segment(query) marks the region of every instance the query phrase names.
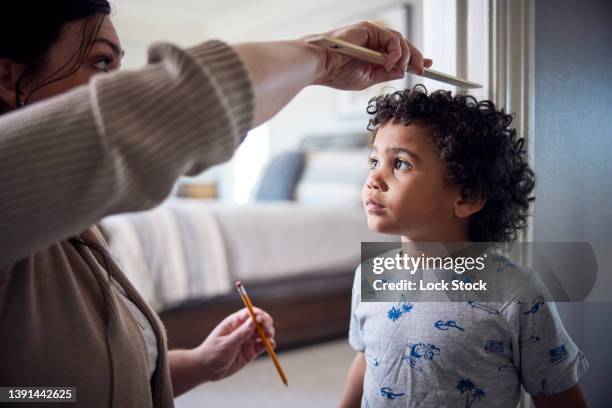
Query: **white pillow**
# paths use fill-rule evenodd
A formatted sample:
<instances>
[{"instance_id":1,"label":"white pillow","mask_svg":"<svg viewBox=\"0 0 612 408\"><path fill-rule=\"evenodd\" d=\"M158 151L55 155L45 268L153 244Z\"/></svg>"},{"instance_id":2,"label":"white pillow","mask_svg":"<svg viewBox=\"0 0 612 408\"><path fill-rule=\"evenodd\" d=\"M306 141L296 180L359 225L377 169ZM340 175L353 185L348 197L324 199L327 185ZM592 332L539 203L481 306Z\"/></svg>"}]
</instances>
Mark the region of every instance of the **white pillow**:
<instances>
[{"instance_id":1,"label":"white pillow","mask_svg":"<svg viewBox=\"0 0 612 408\"><path fill-rule=\"evenodd\" d=\"M346 206L353 207L362 205L361 190L369 171L368 162L369 149L360 148L351 150L337 151L313 151L306 154L303 174L296 188L296 201L303 204L326 206Z\"/></svg>"}]
</instances>

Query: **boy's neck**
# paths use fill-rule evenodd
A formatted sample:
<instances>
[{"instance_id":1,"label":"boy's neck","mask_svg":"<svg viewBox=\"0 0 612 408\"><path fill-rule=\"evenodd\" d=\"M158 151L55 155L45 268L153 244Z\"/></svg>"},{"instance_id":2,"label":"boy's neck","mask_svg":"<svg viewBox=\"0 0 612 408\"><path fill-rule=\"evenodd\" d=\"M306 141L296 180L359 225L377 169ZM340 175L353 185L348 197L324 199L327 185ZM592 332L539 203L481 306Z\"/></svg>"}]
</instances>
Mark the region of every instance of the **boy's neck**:
<instances>
[{"instance_id":1,"label":"boy's neck","mask_svg":"<svg viewBox=\"0 0 612 408\"><path fill-rule=\"evenodd\" d=\"M401 235L401 240L404 244L402 252L410 256L417 256L420 254L426 254L429 256L464 256L472 254L474 250L479 254L479 249L472 246L471 241L467 234L434 234L418 239L414 239L406 235Z\"/></svg>"},{"instance_id":2,"label":"boy's neck","mask_svg":"<svg viewBox=\"0 0 612 408\"><path fill-rule=\"evenodd\" d=\"M437 233L429 234L425 236L414 237L409 235L401 235L401 241L404 242L414 243L419 242L470 242L469 235L465 232L455 231L441 233Z\"/></svg>"}]
</instances>

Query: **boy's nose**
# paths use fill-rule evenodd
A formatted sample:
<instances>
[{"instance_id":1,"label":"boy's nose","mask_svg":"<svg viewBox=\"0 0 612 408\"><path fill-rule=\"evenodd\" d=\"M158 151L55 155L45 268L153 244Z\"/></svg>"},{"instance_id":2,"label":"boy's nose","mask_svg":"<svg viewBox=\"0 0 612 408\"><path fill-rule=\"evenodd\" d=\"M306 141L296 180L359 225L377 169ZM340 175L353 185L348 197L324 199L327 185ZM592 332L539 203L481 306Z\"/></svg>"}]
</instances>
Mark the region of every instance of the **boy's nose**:
<instances>
[{"instance_id":1,"label":"boy's nose","mask_svg":"<svg viewBox=\"0 0 612 408\"><path fill-rule=\"evenodd\" d=\"M368 189L384 191L387 191L387 185L382 177L378 171L372 171L369 175L366 182Z\"/></svg>"}]
</instances>

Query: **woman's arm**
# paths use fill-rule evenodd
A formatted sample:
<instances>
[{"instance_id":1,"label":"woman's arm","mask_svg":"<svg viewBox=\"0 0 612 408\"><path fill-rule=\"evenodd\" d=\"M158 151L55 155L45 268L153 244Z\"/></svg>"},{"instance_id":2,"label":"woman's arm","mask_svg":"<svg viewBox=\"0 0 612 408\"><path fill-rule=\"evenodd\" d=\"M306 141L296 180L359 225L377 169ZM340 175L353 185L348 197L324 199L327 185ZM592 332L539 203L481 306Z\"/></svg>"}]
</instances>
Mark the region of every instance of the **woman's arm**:
<instances>
[{"instance_id":1,"label":"woman's arm","mask_svg":"<svg viewBox=\"0 0 612 408\"><path fill-rule=\"evenodd\" d=\"M371 84L403 75L399 69L390 71L342 56L332 55L298 41L240 44L232 48L220 42L209 42L187 50L163 44L150 48L149 63L144 69L94 76L88 85L0 116L0 267L6 267L48 244L83 230L107 215L148 209L160 203L169 193L176 179L183 174L193 174L229 159L250 128L270 118L306 85L317 84L346 89L360 89ZM409 53L408 43L380 28L365 23L335 31L331 34L390 53L389 60L401 65ZM414 50L410 63L423 66L419 53Z\"/></svg>"},{"instance_id":2,"label":"woman's arm","mask_svg":"<svg viewBox=\"0 0 612 408\"><path fill-rule=\"evenodd\" d=\"M196 387L206 381L201 374L201 370L195 358L193 357L194 351L193 349L183 349L179 350L170 350L168 353L168 362L170 370L173 387L174 396L175 398Z\"/></svg>"},{"instance_id":3,"label":"woman's arm","mask_svg":"<svg viewBox=\"0 0 612 408\"><path fill-rule=\"evenodd\" d=\"M364 355L364 353L358 352L349 370L344 390L340 401L339 408L356 408L360 407L363 391L363 384L366 365Z\"/></svg>"},{"instance_id":4,"label":"woman's arm","mask_svg":"<svg viewBox=\"0 0 612 408\"><path fill-rule=\"evenodd\" d=\"M148 209L161 202L169 193L175 180L183 173L199 171L228 159L250 127L253 119L253 90L246 71L237 54L228 45L218 42L209 42L185 51L169 45L157 45L150 50L150 64L141 70L119 72L95 76L87 85L0 116L0 267L5 267L48 244L86 229L103 217L110 214Z\"/></svg>"}]
</instances>

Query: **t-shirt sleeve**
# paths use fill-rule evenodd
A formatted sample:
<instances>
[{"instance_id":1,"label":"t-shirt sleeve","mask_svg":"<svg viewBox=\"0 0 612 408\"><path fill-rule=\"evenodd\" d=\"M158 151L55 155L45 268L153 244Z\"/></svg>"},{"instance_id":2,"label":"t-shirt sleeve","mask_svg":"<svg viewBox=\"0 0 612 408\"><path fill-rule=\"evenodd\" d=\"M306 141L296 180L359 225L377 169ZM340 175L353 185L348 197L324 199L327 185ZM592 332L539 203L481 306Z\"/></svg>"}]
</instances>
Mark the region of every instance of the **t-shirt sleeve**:
<instances>
[{"instance_id":1,"label":"t-shirt sleeve","mask_svg":"<svg viewBox=\"0 0 612 408\"><path fill-rule=\"evenodd\" d=\"M550 299L545 291L539 285L535 285L521 297L521 301L514 302L509 308L514 316L514 321L518 323L518 364L521 381L526 391L532 395L551 395L560 393L576 385L589 366L588 362L585 356L568 334L558 313L555 303L544 299Z\"/></svg>"},{"instance_id":2,"label":"t-shirt sleeve","mask_svg":"<svg viewBox=\"0 0 612 408\"><path fill-rule=\"evenodd\" d=\"M355 274L352 292L351 310L351 314L349 330L349 343L354 350L358 352L363 352L365 349L365 344L363 338L363 321L359 317L359 308L361 301L361 276L360 267L358 267Z\"/></svg>"}]
</instances>

